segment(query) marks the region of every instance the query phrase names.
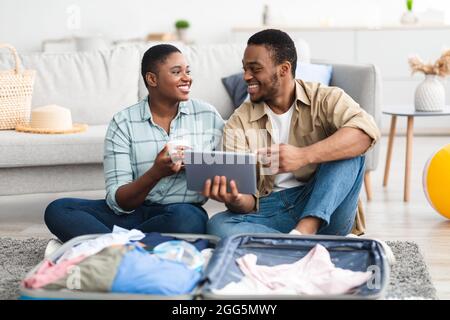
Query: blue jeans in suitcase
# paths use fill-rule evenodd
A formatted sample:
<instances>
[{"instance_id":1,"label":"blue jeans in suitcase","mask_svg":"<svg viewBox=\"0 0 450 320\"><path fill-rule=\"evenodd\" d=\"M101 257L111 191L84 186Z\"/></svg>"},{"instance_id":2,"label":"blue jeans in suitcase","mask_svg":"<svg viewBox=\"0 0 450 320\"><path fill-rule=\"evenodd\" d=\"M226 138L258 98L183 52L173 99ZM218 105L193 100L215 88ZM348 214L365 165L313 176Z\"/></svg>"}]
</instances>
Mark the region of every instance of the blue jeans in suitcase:
<instances>
[{"instance_id":1,"label":"blue jeans in suitcase","mask_svg":"<svg viewBox=\"0 0 450 320\"><path fill-rule=\"evenodd\" d=\"M358 199L362 185L365 168L365 156L359 156L351 159L328 162L321 164L312 178L304 185L272 193L265 197L260 197L259 211L243 214L226 211L215 215L207 222L207 233L222 237L244 233L289 233L303 217L318 217L322 222L317 234L336 235L346 235L351 231L355 219Z\"/></svg>"},{"instance_id":2,"label":"blue jeans in suitcase","mask_svg":"<svg viewBox=\"0 0 450 320\"><path fill-rule=\"evenodd\" d=\"M152 204L145 202L131 214L119 215L115 214L108 206L105 200L90 200L71 198L63 198L52 202L47 208L45 212L45 223L50 231L63 242L65 242L77 236L91 234L110 233L115 225L128 229L138 229L145 233L152 232L175 233L191 233L202 234L206 232L206 224L208 216L205 210L198 204L181 203L167 204L163 205L159 204Z\"/></svg>"}]
</instances>

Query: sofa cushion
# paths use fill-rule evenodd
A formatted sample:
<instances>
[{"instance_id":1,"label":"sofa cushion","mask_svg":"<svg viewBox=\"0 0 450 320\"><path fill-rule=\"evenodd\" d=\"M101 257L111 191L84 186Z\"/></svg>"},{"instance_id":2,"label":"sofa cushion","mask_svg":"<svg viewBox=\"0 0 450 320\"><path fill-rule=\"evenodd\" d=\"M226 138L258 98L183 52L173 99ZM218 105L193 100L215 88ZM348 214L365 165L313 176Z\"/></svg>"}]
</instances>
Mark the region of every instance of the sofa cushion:
<instances>
[{"instance_id":1,"label":"sofa cushion","mask_svg":"<svg viewBox=\"0 0 450 320\"><path fill-rule=\"evenodd\" d=\"M245 48L245 44L239 45L236 44L232 45L189 46L185 52L186 58L191 67L191 72L193 79L191 97L206 101L215 106L218 111L224 119L228 119L234 110L234 106L221 81L222 78L231 73L235 73L242 69L242 59Z\"/></svg>"},{"instance_id":2,"label":"sofa cushion","mask_svg":"<svg viewBox=\"0 0 450 320\"><path fill-rule=\"evenodd\" d=\"M329 86L331 81L333 68L331 65L319 64L303 63L301 62L297 64L296 74L296 78L299 79L310 82L318 82L326 86Z\"/></svg>"},{"instance_id":3,"label":"sofa cushion","mask_svg":"<svg viewBox=\"0 0 450 320\"><path fill-rule=\"evenodd\" d=\"M139 51L133 47L120 47L109 50L88 52L64 53L33 53L20 55L26 69L35 69L37 72L32 101L32 106L40 106L50 104L56 104L71 109L73 121L91 124L107 124L116 112L133 104L138 101L138 79L140 72L140 62ZM10 54L0 54L0 69L11 69L13 65L13 60Z\"/></svg>"},{"instance_id":4,"label":"sofa cushion","mask_svg":"<svg viewBox=\"0 0 450 320\"><path fill-rule=\"evenodd\" d=\"M91 125L86 132L74 134L35 134L23 133L10 130L6 131L0 131L0 168L23 167L76 164L90 164L103 162L103 146L107 125Z\"/></svg>"},{"instance_id":5,"label":"sofa cushion","mask_svg":"<svg viewBox=\"0 0 450 320\"><path fill-rule=\"evenodd\" d=\"M3 179L0 179L0 199L5 199L4 196L13 195L19 195L39 193L71 192L69 196L74 197L73 191L90 190L105 190L105 183L102 164L74 164L72 165L57 165L33 167L7 168L0 168L0 175ZM80 197L86 198L86 194L79 194ZM0 209L0 215L5 212ZM10 213L15 214L16 212Z\"/></svg>"},{"instance_id":6,"label":"sofa cushion","mask_svg":"<svg viewBox=\"0 0 450 320\"><path fill-rule=\"evenodd\" d=\"M229 95L233 102L233 105L236 107L240 106L244 102L248 95L247 90L247 83L243 79L243 73L238 73L227 77L222 78L222 82L226 89Z\"/></svg>"}]
</instances>

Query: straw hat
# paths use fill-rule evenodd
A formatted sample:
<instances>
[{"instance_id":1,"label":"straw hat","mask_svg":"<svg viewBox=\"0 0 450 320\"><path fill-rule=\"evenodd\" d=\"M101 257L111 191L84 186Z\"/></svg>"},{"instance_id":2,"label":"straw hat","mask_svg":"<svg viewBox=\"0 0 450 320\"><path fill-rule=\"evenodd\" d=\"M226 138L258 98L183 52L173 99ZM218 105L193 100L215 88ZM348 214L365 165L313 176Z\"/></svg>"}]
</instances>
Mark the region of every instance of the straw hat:
<instances>
[{"instance_id":1,"label":"straw hat","mask_svg":"<svg viewBox=\"0 0 450 320\"><path fill-rule=\"evenodd\" d=\"M42 107L34 108L31 112L31 121L27 124L20 124L16 126L16 131L31 133L54 134L76 133L85 131L87 128L87 124L73 124L70 110L57 105L48 105Z\"/></svg>"}]
</instances>

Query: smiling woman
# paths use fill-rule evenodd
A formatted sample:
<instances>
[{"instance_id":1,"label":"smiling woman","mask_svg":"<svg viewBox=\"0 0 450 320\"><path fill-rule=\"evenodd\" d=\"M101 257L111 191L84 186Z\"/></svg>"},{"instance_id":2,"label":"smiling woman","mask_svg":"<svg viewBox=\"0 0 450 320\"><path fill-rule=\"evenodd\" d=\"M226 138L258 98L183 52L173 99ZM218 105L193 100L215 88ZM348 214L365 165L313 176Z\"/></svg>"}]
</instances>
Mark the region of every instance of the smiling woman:
<instances>
[{"instance_id":1,"label":"smiling woman","mask_svg":"<svg viewBox=\"0 0 450 320\"><path fill-rule=\"evenodd\" d=\"M189 99L190 88L192 81L190 74L190 70L184 57L177 47L170 45L159 45L151 48L146 52L143 58L141 71L148 90L153 101L152 111L159 112L155 109L160 107L160 101L164 103L176 104L180 101L185 101Z\"/></svg>"},{"instance_id":2,"label":"smiling woman","mask_svg":"<svg viewBox=\"0 0 450 320\"><path fill-rule=\"evenodd\" d=\"M138 229L145 232L186 233L205 233L208 216L202 206L206 199L202 194L187 189L186 177L182 163L185 154L180 150L176 150L176 155L168 153L176 141L183 140L183 144L200 148L207 152L215 150L220 143L224 122L214 107L207 103L188 98L192 81L189 67L181 51L172 45L163 44L149 48L145 53L142 60L141 73L149 93L143 100L115 114L109 125L105 138L104 167L106 186L106 199L90 200L67 198L54 201L46 209L45 220L49 230L64 242L79 235L109 233L115 225L128 229Z\"/></svg>"}]
</instances>

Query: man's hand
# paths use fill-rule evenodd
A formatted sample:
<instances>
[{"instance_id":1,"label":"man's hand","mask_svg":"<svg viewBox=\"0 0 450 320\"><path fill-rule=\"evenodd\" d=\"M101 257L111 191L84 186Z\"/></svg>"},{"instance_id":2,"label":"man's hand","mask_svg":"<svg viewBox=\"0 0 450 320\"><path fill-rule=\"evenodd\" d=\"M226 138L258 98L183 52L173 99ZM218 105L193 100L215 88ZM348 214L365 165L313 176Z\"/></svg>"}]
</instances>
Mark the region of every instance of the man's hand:
<instances>
[{"instance_id":1,"label":"man's hand","mask_svg":"<svg viewBox=\"0 0 450 320\"><path fill-rule=\"evenodd\" d=\"M163 149L159 152L151 169L154 174L158 179L175 174L181 170L183 166L182 162L184 159L184 153L181 151L178 152L177 157L177 161L173 162L171 157L169 154L167 145L165 145Z\"/></svg>"},{"instance_id":2,"label":"man's hand","mask_svg":"<svg viewBox=\"0 0 450 320\"><path fill-rule=\"evenodd\" d=\"M205 183L203 193L204 196L223 203L235 205L239 203L243 195L238 192L237 186L234 180L230 180L230 188L231 192L227 192L227 178L224 176L215 176L213 180L208 179Z\"/></svg>"},{"instance_id":3,"label":"man's hand","mask_svg":"<svg viewBox=\"0 0 450 320\"><path fill-rule=\"evenodd\" d=\"M232 192L227 192L227 180L225 176L215 176L213 180L208 179L205 183L203 193L205 197L224 203L230 211L237 213L246 213L254 211L255 205L255 199L253 195L249 194L243 194L239 193L237 186L234 180L230 180L230 191Z\"/></svg>"},{"instance_id":4,"label":"man's hand","mask_svg":"<svg viewBox=\"0 0 450 320\"><path fill-rule=\"evenodd\" d=\"M285 144L278 144L272 146L269 148L258 149L258 155L259 159L262 159L261 162L263 166L271 169L273 174L283 173L296 171L300 168L305 166L309 163L306 157L306 152L305 148L297 147L291 145Z\"/></svg>"}]
</instances>

